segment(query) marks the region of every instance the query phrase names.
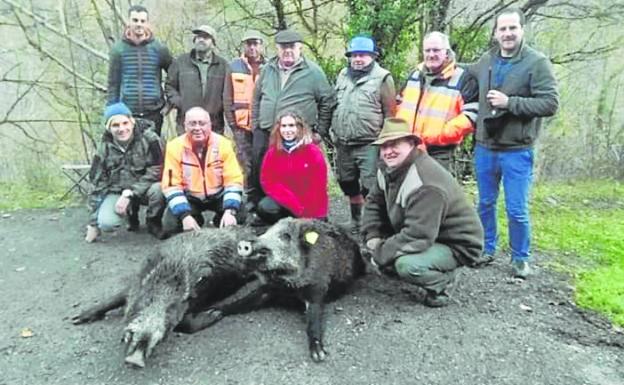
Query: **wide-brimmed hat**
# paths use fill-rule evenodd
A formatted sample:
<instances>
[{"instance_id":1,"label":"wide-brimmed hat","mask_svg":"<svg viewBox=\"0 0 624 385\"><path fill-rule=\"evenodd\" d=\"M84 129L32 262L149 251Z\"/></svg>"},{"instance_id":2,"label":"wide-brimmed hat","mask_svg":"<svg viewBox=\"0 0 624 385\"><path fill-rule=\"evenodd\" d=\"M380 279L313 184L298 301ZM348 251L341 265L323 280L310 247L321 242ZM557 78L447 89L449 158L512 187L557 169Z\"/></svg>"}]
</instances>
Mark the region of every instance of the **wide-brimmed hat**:
<instances>
[{"instance_id":1,"label":"wide-brimmed hat","mask_svg":"<svg viewBox=\"0 0 624 385\"><path fill-rule=\"evenodd\" d=\"M383 127L381 131L377 140L372 143L374 145L382 145L387 142L403 138L411 138L415 140L416 144L420 143L420 138L415 134L411 130L408 123L404 119L398 118L386 118Z\"/></svg>"},{"instance_id":2,"label":"wide-brimmed hat","mask_svg":"<svg viewBox=\"0 0 624 385\"><path fill-rule=\"evenodd\" d=\"M283 30L279 32L275 35L275 43L280 44L288 44L292 43L301 42L303 41L302 35L297 32L296 31L287 29L288 30Z\"/></svg>"},{"instance_id":3,"label":"wide-brimmed hat","mask_svg":"<svg viewBox=\"0 0 624 385\"><path fill-rule=\"evenodd\" d=\"M192 30L192 33L196 35L201 34L205 34L209 35L212 39L212 40L216 42L217 35L216 34L216 30L210 26L208 25L200 25Z\"/></svg>"}]
</instances>

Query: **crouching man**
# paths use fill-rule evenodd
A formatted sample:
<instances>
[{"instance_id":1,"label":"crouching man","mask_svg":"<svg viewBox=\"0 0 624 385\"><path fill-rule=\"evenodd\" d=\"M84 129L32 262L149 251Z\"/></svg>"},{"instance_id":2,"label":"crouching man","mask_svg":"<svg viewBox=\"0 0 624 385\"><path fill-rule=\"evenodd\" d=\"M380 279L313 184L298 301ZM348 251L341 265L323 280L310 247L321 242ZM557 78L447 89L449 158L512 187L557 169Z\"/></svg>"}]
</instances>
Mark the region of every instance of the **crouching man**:
<instances>
[{"instance_id":1,"label":"crouching man","mask_svg":"<svg viewBox=\"0 0 624 385\"><path fill-rule=\"evenodd\" d=\"M93 158L90 173L90 180L94 188L88 200L91 214L85 240L90 243L96 240L101 231L113 231L122 226L127 219L127 231L136 231L139 226L138 212L141 204L147 205L146 220L148 231L157 237L161 230L161 218L164 208L164 200L159 183L162 171L162 145L157 134L146 128L153 124L148 121L134 120L130 109L123 103L116 103L106 107L104 114L106 128L96 154Z\"/></svg>"},{"instance_id":2,"label":"crouching man","mask_svg":"<svg viewBox=\"0 0 624 385\"><path fill-rule=\"evenodd\" d=\"M209 113L201 107L192 107L186 112L184 123L185 133L167 143L162 184L162 189L168 206L163 219L163 237L179 232L199 230L204 225L203 211L209 210L214 212L213 223L216 227L225 227L244 223L245 214L241 210L243 175L230 140L213 132Z\"/></svg>"},{"instance_id":3,"label":"crouching man","mask_svg":"<svg viewBox=\"0 0 624 385\"><path fill-rule=\"evenodd\" d=\"M380 146L380 161L376 181L366 199L362 222L362 230L367 247L373 254L372 263L382 268L394 268L401 279L426 289L425 306L438 307L447 305L449 301L448 292L454 281L456 269L463 265L475 265L479 260L483 246L483 231L478 216L467 200L461 188L451 174L432 158L417 147L421 140L411 131L407 121L396 118L386 119L378 140L372 143Z\"/></svg>"}]
</instances>

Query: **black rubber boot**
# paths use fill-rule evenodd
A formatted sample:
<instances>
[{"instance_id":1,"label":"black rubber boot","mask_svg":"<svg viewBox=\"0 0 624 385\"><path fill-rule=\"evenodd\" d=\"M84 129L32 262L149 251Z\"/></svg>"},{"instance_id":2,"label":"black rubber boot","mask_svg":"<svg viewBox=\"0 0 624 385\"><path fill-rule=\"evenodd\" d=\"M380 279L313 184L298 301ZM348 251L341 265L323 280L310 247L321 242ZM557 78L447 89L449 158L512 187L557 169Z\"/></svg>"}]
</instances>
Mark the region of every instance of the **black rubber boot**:
<instances>
[{"instance_id":1,"label":"black rubber boot","mask_svg":"<svg viewBox=\"0 0 624 385\"><path fill-rule=\"evenodd\" d=\"M139 207L135 207L135 206L131 204L131 206L129 210L128 211L128 216L127 220L128 220L127 230L131 232L134 232L138 230L140 225L139 218Z\"/></svg>"},{"instance_id":2,"label":"black rubber boot","mask_svg":"<svg viewBox=\"0 0 624 385\"><path fill-rule=\"evenodd\" d=\"M356 236L360 234L360 228L362 213L363 204L357 203L351 203L350 205L351 217L350 230L352 234Z\"/></svg>"}]
</instances>

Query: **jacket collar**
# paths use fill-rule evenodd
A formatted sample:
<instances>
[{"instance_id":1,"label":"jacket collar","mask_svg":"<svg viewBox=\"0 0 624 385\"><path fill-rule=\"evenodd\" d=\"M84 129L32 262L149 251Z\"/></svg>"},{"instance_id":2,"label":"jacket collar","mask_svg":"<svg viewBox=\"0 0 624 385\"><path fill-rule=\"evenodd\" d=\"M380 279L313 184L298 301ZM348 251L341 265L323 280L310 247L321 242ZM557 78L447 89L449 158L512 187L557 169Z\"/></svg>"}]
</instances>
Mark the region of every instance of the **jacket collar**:
<instances>
[{"instance_id":1,"label":"jacket collar","mask_svg":"<svg viewBox=\"0 0 624 385\"><path fill-rule=\"evenodd\" d=\"M251 65L249 62L248 58L246 57L244 53L243 52L240 56L240 58L247 67L250 67ZM260 60L258 62L260 66L264 65L266 62L266 60L264 56L262 55L260 58Z\"/></svg>"},{"instance_id":2,"label":"jacket collar","mask_svg":"<svg viewBox=\"0 0 624 385\"><path fill-rule=\"evenodd\" d=\"M184 147L185 147L191 150L193 149L193 146L188 134L184 132L183 137L184 135ZM209 148L216 138L215 135L217 135L213 132L211 132L205 144L205 148Z\"/></svg>"},{"instance_id":3,"label":"jacket collar","mask_svg":"<svg viewBox=\"0 0 624 385\"><path fill-rule=\"evenodd\" d=\"M302 68L306 68L309 67L306 57L302 55L301 57L301 61L292 68L290 70L291 72ZM269 65L275 68L275 70L280 71L279 60L278 56L277 55L275 56L269 60L268 65Z\"/></svg>"},{"instance_id":4,"label":"jacket collar","mask_svg":"<svg viewBox=\"0 0 624 385\"><path fill-rule=\"evenodd\" d=\"M213 49L210 54L210 61L204 63L209 65L218 64L218 60L217 55ZM193 47L193 49L191 49L190 54L191 61L196 62L201 62L196 56L196 51Z\"/></svg>"},{"instance_id":5,"label":"jacket collar","mask_svg":"<svg viewBox=\"0 0 624 385\"><path fill-rule=\"evenodd\" d=\"M130 44L135 46L144 45L149 43L154 40L154 35L150 28L146 28L145 32L145 36L141 39L137 39L134 35L128 26L124 31L123 36L123 40Z\"/></svg>"},{"instance_id":6,"label":"jacket collar","mask_svg":"<svg viewBox=\"0 0 624 385\"><path fill-rule=\"evenodd\" d=\"M515 63L521 60L526 54L529 48L525 43L524 38L521 43L520 47L512 57L508 58L511 63ZM502 57L500 54L501 52L500 47L498 44L492 48L489 52L493 61L497 58Z\"/></svg>"},{"instance_id":7,"label":"jacket collar","mask_svg":"<svg viewBox=\"0 0 624 385\"><path fill-rule=\"evenodd\" d=\"M446 80L450 79L453 75L456 67L456 61L453 59L449 59L448 63L443 67L441 71L433 75L435 79ZM429 72L425 66L424 62L419 64L418 69L423 76Z\"/></svg>"}]
</instances>

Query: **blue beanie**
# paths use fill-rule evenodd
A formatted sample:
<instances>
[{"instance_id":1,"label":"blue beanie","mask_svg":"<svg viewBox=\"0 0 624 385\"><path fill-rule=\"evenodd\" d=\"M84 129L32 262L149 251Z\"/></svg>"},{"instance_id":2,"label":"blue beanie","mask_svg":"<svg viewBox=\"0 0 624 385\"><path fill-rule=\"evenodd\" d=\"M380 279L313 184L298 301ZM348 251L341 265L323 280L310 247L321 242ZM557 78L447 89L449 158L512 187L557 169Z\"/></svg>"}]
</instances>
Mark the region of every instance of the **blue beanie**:
<instances>
[{"instance_id":1,"label":"blue beanie","mask_svg":"<svg viewBox=\"0 0 624 385\"><path fill-rule=\"evenodd\" d=\"M122 102L117 103L106 106L104 113L104 119L108 127L109 119L116 115L125 115L131 118L132 114L130 109Z\"/></svg>"}]
</instances>

